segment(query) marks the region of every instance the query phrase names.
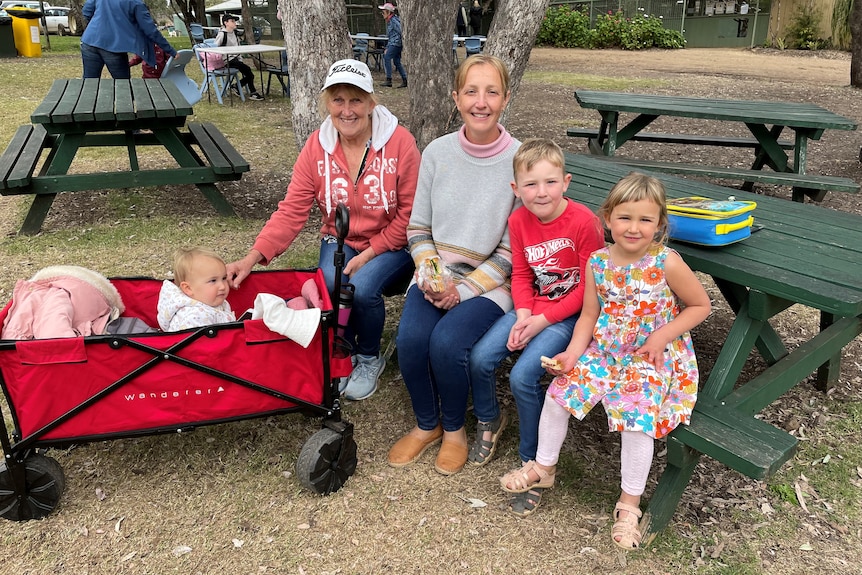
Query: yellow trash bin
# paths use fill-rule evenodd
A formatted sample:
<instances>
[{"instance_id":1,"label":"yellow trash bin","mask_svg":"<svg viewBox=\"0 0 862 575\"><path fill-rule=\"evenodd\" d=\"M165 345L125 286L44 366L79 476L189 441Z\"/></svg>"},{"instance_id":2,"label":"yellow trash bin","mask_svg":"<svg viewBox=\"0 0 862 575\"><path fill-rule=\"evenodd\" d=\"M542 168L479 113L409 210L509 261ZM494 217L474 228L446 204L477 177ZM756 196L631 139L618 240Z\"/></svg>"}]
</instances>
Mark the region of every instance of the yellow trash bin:
<instances>
[{"instance_id":1,"label":"yellow trash bin","mask_svg":"<svg viewBox=\"0 0 862 575\"><path fill-rule=\"evenodd\" d=\"M41 42L40 35L39 20L42 16L42 12L38 10L23 8L11 8L6 10L12 21L12 28L15 46L20 56L31 57L41 57Z\"/></svg>"}]
</instances>

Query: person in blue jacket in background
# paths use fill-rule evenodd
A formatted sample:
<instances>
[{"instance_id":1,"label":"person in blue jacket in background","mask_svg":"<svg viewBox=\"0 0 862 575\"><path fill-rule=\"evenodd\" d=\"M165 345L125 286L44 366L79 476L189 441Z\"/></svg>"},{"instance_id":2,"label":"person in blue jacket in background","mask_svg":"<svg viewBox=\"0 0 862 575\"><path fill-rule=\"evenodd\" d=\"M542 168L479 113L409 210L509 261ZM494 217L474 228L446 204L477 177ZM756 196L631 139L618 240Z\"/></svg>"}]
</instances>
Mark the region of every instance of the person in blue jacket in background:
<instances>
[{"instance_id":1,"label":"person in blue jacket in background","mask_svg":"<svg viewBox=\"0 0 862 575\"><path fill-rule=\"evenodd\" d=\"M129 53L138 54L150 66L156 66L156 57L154 45L158 45L170 56L176 56L176 51L158 29L147 7L142 0L86 0L81 13L88 22L87 26L81 38L81 50L84 78L99 78L105 66L114 79L130 79Z\"/></svg>"},{"instance_id":2,"label":"person in blue jacket in background","mask_svg":"<svg viewBox=\"0 0 862 575\"><path fill-rule=\"evenodd\" d=\"M392 3L388 2L378 7L382 12L383 16L387 23L387 33L388 41L383 56L386 81L381 85L384 87L392 87L392 68L393 62L396 69L401 76L403 82L397 87L402 88L407 87L407 74L401 63L401 54L403 49L402 32L402 25L398 16L395 12L396 8Z\"/></svg>"}]
</instances>

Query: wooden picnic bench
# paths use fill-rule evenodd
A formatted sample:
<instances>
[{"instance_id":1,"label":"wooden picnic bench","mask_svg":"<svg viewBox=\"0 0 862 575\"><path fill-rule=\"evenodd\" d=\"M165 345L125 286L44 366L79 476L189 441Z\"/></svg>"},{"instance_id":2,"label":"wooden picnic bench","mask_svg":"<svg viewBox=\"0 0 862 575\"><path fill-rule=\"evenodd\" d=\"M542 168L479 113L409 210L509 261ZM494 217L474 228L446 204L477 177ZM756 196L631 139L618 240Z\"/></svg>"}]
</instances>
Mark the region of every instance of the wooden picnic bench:
<instances>
[{"instance_id":1,"label":"wooden picnic bench","mask_svg":"<svg viewBox=\"0 0 862 575\"><path fill-rule=\"evenodd\" d=\"M156 80L71 79L55 81L45 98L31 116L31 125L21 126L0 158L0 195L32 194L34 199L20 230L23 234L38 234L57 193L93 190L185 184L195 184L221 215L234 216L233 209L215 185L219 181L237 180L250 169L249 164L213 124L188 122L188 132L181 130L193 109L173 84ZM82 173L69 173L70 167L81 147L124 147L128 150L129 169ZM157 146L166 149L176 165L144 170L139 167L138 151L144 146Z\"/></svg>"},{"instance_id":2,"label":"wooden picnic bench","mask_svg":"<svg viewBox=\"0 0 862 575\"><path fill-rule=\"evenodd\" d=\"M720 248L698 246L677 242L670 243L694 270L710 275L735 314L734 322L710 372L702 374L699 394L690 425L677 428L667 438L667 464L647 507L641 526L647 545L671 519L701 455L707 455L756 480L767 477L793 456L798 438L756 417L759 412L815 372L817 386L824 390L838 381L842 349L862 332L862 216L834 211L811 204L802 204L654 172L664 182L669 198L697 195L721 200L735 194L737 199L756 201L755 222L763 228L744 241ZM566 195L596 210L611 187L632 169L627 166L609 163L594 156L566 154L566 170L573 176ZM768 320L796 303L820 311L819 331L792 350L787 347ZM739 377L750 353L756 349L769 367L749 381L741 382Z\"/></svg>"},{"instance_id":3,"label":"wooden picnic bench","mask_svg":"<svg viewBox=\"0 0 862 575\"><path fill-rule=\"evenodd\" d=\"M641 168L672 173L744 181L743 189L752 190L755 182L789 186L793 187L792 200L803 203L805 196L820 202L828 191L856 193L860 188L859 184L850 178L807 174L806 167L809 140L819 140L826 129L856 130L856 122L813 104L803 103L712 99L579 90L574 95L581 107L598 110L601 116L599 129L569 128L567 136L588 138L588 150L593 154L606 156L607 160ZM752 148L755 156L751 169L646 160L617 156L615 151L629 140L662 143ZM660 116L667 116L740 123L746 126L754 137L740 138L723 136L645 132L645 128ZM786 127L794 132L793 140L778 139ZM637 115L622 127L619 118L622 113ZM793 150L792 164L785 150ZM763 171L767 165L773 171ZM796 178L787 174L798 174Z\"/></svg>"}]
</instances>

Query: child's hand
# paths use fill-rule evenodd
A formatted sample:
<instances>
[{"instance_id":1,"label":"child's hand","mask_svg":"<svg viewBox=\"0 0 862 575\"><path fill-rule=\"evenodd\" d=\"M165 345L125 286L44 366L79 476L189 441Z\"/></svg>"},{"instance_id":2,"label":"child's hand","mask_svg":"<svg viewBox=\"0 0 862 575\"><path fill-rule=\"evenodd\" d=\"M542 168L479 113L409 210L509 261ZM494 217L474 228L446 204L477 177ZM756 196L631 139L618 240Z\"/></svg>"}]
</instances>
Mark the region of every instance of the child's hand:
<instances>
[{"instance_id":1,"label":"child's hand","mask_svg":"<svg viewBox=\"0 0 862 575\"><path fill-rule=\"evenodd\" d=\"M669 342L660 337L656 337L656 332L651 335L642 346L635 351L635 354L640 355L645 357L647 361L657 369L661 369L664 363L665 356L664 354L666 347Z\"/></svg>"},{"instance_id":2,"label":"child's hand","mask_svg":"<svg viewBox=\"0 0 862 575\"><path fill-rule=\"evenodd\" d=\"M515 323L510 333L509 341L507 344L508 351L515 351L523 349L540 332L549 325L543 314L533 315Z\"/></svg>"},{"instance_id":3,"label":"child's hand","mask_svg":"<svg viewBox=\"0 0 862 575\"><path fill-rule=\"evenodd\" d=\"M545 366L547 372L555 376L563 375L572 370L578 358L572 354L564 351L550 358L552 363L556 363L558 367L552 367L548 364L547 366L543 360L543 366Z\"/></svg>"}]
</instances>

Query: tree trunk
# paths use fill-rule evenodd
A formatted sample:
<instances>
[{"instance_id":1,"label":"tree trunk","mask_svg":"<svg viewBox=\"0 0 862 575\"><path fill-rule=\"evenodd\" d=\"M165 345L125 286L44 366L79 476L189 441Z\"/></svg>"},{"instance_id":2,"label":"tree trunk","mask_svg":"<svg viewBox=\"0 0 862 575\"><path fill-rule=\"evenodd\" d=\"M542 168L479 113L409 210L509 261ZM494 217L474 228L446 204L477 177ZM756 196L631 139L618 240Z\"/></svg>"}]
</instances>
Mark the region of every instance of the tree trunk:
<instances>
[{"instance_id":1,"label":"tree trunk","mask_svg":"<svg viewBox=\"0 0 862 575\"><path fill-rule=\"evenodd\" d=\"M852 40L851 53L850 84L854 87L862 89L862 0L854 0L850 14L850 21L849 25Z\"/></svg>"},{"instance_id":2,"label":"tree trunk","mask_svg":"<svg viewBox=\"0 0 862 575\"><path fill-rule=\"evenodd\" d=\"M329 67L334 61L352 57L352 50L348 33L345 2L341 0L281 0L282 26L286 45L291 84L292 119L297 146L301 149L309 135L320 126L321 120L318 110L317 98Z\"/></svg>"},{"instance_id":3,"label":"tree trunk","mask_svg":"<svg viewBox=\"0 0 862 575\"><path fill-rule=\"evenodd\" d=\"M249 5L248 0L241 0L241 17L244 24L243 27L243 36L245 43L251 45L256 43L254 36L254 26L252 14Z\"/></svg>"},{"instance_id":4,"label":"tree trunk","mask_svg":"<svg viewBox=\"0 0 862 575\"><path fill-rule=\"evenodd\" d=\"M549 0L498 0L496 4L497 8L488 33L488 38L483 53L494 55L502 59L509 67L512 99L501 117L501 123L505 125L513 101L518 91L523 74L526 69L532 48L549 4Z\"/></svg>"},{"instance_id":5,"label":"tree trunk","mask_svg":"<svg viewBox=\"0 0 862 575\"><path fill-rule=\"evenodd\" d=\"M451 95L454 75L452 49L452 38L454 30L458 0L443 0L439 2L430 2L423 0L404 0L398 4L402 20L404 47L403 59L408 73L408 88L410 92L409 129L416 139L420 150L434 139L445 133L447 119L453 103Z\"/></svg>"}]
</instances>

